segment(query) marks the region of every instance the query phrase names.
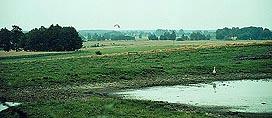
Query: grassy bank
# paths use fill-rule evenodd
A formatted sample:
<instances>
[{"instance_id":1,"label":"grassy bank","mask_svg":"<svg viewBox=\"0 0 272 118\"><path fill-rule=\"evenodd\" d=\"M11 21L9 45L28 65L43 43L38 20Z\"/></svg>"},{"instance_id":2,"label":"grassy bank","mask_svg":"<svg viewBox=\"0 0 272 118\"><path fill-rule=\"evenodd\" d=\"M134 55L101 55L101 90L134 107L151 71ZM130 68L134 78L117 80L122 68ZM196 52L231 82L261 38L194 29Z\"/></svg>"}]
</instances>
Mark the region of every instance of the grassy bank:
<instances>
[{"instance_id":1,"label":"grassy bank","mask_svg":"<svg viewBox=\"0 0 272 118\"><path fill-rule=\"evenodd\" d=\"M180 79L190 77L189 79L198 79L198 77L206 77L206 79L234 79L267 78L271 77L272 68L271 67L272 63L271 58L271 44L253 44L255 45L235 46L226 46L203 48L183 50L176 49L172 50L171 49L158 52L142 53L130 55L124 54L118 54L102 56L95 56L75 58L44 60L36 60L31 57L32 61L21 62L13 61L13 63L0 63L1 70L0 75L4 84L12 88L16 87L39 86L78 84L97 83L114 82L131 81L135 80L138 81L155 78L156 79ZM218 75L215 77L210 73L215 65ZM62 56L70 56L70 54L64 55ZM232 74L232 78L228 77Z\"/></svg>"},{"instance_id":2,"label":"grassy bank","mask_svg":"<svg viewBox=\"0 0 272 118\"><path fill-rule=\"evenodd\" d=\"M177 107L180 109L170 109L175 107L168 108L167 104L161 105L157 102L130 100L123 100L109 96L103 96L103 93L126 88L135 88L148 86L165 85L186 84L190 83L209 82L217 80L252 79L259 79L266 78L271 79L272 75L272 55L272 43L263 41L262 42L250 41L233 41L183 42L178 42L174 44L172 41L155 41L129 42L122 41L120 42L103 42L103 47L91 47L95 42L87 42L82 50L76 52L31 54L0 56L0 61L1 92L8 100L21 102L25 104L19 107L31 116L58 117L69 116L73 117L104 116L116 117L125 115L128 117L192 117L214 117L199 110L190 111L192 107ZM217 75L215 76L211 74L213 67L216 67ZM94 55L97 50L101 51L103 55ZM128 54L128 52L133 52L133 54Z\"/></svg>"},{"instance_id":3,"label":"grassy bank","mask_svg":"<svg viewBox=\"0 0 272 118\"><path fill-rule=\"evenodd\" d=\"M42 117L46 118L50 117L63 118L63 117L74 118L83 117L81 118L98 117L102 118L107 117L112 117L116 118L123 117L140 117L138 118L145 117L153 118L164 117L199 117L203 118L208 117L208 115L200 112L196 113L186 112L180 112L165 103L160 103L148 101L124 100L119 99L115 98L105 97L100 97L95 96L82 99L70 99L69 101L65 100L60 100L36 102L25 105L19 106L22 111L28 112L28 116L33 117ZM4 112L6 113L1 115L6 116L12 112Z\"/></svg>"}]
</instances>

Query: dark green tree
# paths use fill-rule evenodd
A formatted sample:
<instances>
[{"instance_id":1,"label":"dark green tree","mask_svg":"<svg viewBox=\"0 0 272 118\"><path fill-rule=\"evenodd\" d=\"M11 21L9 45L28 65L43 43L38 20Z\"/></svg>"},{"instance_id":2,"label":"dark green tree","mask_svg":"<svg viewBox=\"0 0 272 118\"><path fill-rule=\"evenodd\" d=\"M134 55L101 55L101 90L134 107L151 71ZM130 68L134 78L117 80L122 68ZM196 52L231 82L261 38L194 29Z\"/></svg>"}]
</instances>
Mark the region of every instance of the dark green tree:
<instances>
[{"instance_id":1,"label":"dark green tree","mask_svg":"<svg viewBox=\"0 0 272 118\"><path fill-rule=\"evenodd\" d=\"M177 36L181 36L185 34L183 29L180 29L179 31L178 29Z\"/></svg>"},{"instance_id":2,"label":"dark green tree","mask_svg":"<svg viewBox=\"0 0 272 118\"><path fill-rule=\"evenodd\" d=\"M171 34L167 31L166 33L165 31L163 35L160 35L160 38L158 39L163 40L169 40L171 38Z\"/></svg>"},{"instance_id":3,"label":"dark green tree","mask_svg":"<svg viewBox=\"0 0 272 118\"><path fill-rule=\"evenodd\" d=\"M222 29L218 29L216 32L216 39L230 39L232 35L231 29L230 29L226 27Z\"/></svg>"},{"instance_id":4,"label":"dark green tree","mask_svg":"<svg viewBox=\"0 0 272 118\"><path fill-rule=\"evenodd\" d=\"M165 32L168 32L168 30L164 29L158 29L155 31L155 35L159 36L164 35Z\"/></svg>"},{"instance_id":5,"label":"dark green tree","mask_svg":"<svg viewBox=\"0 0 272 118\"><path fill-rule=\"evenodd\" d=\"M12 48L12 41L11 43L12 37L12 32L5 28L2 28L0 31L0 47L3 48L4 51L10 51Z\"/></svg>"},{"instance_id":6,"label":"dark green tree","mask_svg":"<svg viewBox=\"0 0 272 118\"><path fill-rule=\"evenodd\" d=\"M268 29L266 28L262 31L261 35L262 39L267 39L265 40L269 39L272 39L272 32Z\"/></svg>"},{"instance_id":7,"label":"dark green tree","mask_svg":"<svg viewBox=\"0 0 272 118\"><path fill-rule=\"evenodd\" d=\"M252 27L246 27L239 29L238 27L234 27L231 29L227 28L219 29L216 31L216 38L219 39L231 39L235 38L243 40L258 40L267 39L271 39L272 35L270 30L265 28L264 30L262 27L256 27L250 26Z\"/></svg>"},{"instance_id":8,"label":"dark green tree","mask_svg":"<svg viewBox=\"0 0 272 118\"><path fill-rule=\"evenodd\" d=\"M75 28L71 27L62 27L58 25L52 25L48 28L42 27L38 29L36 28L27 33L25 37L26 37L25 41L24 50L35 51L73 51L81 48L82 46L83 41L81 37L79 35Z\"/></svg>"},{"instance_id":9,"label":"dark green tree","mask_svg":"<svg viewBox=\"0 0 272 118\"><path fill-rule=\"evenodd\" d=\"M36 28L34 29L33 29L27 33L26 32L25 37L26 37L23 49L26 51L45 51L46 49L43 50L44 47L42 41L44 40L42 40L44 37L40 31L40 30Z\"/></svg>"},{"instance_id":10,"label":"dark green tree","mask_svg":"<svg viewBox=\"0 0 272 118\"><path fill-rule=\"evenodd\" d=\"M171 40L176 40L176 32L173 30L169 38Z\"/></svg>"},{"instance_id":11,"label":"dark green tree","mask_svg":"<svg viewBox=\"0 0 272 118\"><path fill-rule=\"evenodd\" d=\"M141 39L143 37L143 33L140 33L138 37Z\"/></svg>"},{"instance_id":12,"label":"dark green tree","mask_svg":"<svg viewBox=\"0 0 272 118\"><path fill-rule=\"evenodd\" d=\"M149 34L148 37L149 40L158 40L158 37L154 34Z\"/></svg>"},{"instance_id":13,"label":"dark green tree","mask_svg":"<svg viewBox=\"0 0 272 118\"><path fill-rule=\"evenodd\" d=\"M11 34L12 32L11 37L12 49L16 50L17 52L21 46L22 48L22 43L24 35L24 33L23 33L21 28L19 26L13 25L12 27Z\"/></svg>"}]
</instances>

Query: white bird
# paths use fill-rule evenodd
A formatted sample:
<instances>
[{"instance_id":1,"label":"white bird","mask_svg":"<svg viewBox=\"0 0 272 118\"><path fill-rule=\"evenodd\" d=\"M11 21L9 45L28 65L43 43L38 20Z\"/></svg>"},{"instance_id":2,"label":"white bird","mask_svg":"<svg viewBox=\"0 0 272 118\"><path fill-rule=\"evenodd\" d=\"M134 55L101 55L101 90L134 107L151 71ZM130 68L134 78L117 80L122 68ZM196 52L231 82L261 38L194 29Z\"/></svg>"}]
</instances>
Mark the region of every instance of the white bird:
<instances>
[{"instance_id":1,"label":"white bird","mask_svg":"<svg viewBox=\"0 0 272 118\"><path fill-rule=\"evenodd\" d=\"M215 75L216 73L215 66L212 73Z\"/></svg>"}]
</instances>

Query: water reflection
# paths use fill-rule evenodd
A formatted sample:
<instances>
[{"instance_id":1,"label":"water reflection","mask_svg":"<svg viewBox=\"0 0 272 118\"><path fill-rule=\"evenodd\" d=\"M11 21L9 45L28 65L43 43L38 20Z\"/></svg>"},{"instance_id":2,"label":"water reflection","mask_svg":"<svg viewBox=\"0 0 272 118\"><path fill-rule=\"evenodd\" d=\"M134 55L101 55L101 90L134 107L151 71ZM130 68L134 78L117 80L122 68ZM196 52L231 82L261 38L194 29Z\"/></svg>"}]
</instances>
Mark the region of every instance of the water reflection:
<instances>
[{"instance_id":1,"label":"water reflection","mask_svg":"<svg viewBox=\"0 0 272 118\"><path fill-rule=\"evenodd\" d=\"M216 83L213 83L214 94L215 92L216 94Z\"/></svg>"},{"instance_id":2,"label":"water reflection","mask_svg":"<svg viewBox=\"0 0 272 118\"><path fill-rule=\"evenodd\" d=\"M8 102L3 102L5 103L1 103L0 106L0 112L8 108L13 106L17 106L21 104L20 103Z\"/></svg>"},{"instance_id":3,"label":"water reflection","mask_svg":"<svg viewBox=\"0 0 272 118\"><path fill-rule=\"evenodd\" d=\"M122 95L128 99L138 99L158 101L166 101L172 103L178 103L195 105L200 106L205 105L220 106L224 106L231 107L230 111L251 112L272 112L272 80L242 80L240 81L224 81L226 82L217 81L210 84L193 84L189 86L178 85L176 86L167 86L151 87L143 89L133 90L129 90L122 92L116 93Z\"/></svg>"}]
</instances>

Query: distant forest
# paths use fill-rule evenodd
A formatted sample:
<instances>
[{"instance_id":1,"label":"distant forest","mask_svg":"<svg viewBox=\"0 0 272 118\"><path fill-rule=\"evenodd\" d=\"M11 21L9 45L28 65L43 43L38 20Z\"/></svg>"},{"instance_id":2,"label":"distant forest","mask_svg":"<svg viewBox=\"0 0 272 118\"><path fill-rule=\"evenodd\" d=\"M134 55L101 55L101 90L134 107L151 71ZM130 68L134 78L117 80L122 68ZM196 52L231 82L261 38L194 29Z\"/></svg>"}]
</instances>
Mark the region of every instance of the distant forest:
<instances>
[{"instance_id":1,"label":"distant forest","mask_svg":"<svg viewBox=\"0 0 272 118\"><path fill-rule=\"evenodd\" d=\"M22 50L29 51L73 51L81 48L83 43L83 41L74 27L62 27L58 25L51 25L48 29L43 26L39 28L32 29L32 30L26 33L23 33L22 29L18 26L13 25L11 31L5 28L2 28L0 32L0 48L1 48L5 51L15 50L18 51Z\"/></svg>"},{"instance_id":2,"label":"distant forest","mask_svg":"<svg viewBox=\"0 0 272 118\"><path fill-rule=\"evenodd\" d=\"M232 28L226 28L214 30L215 31L209 30L192 30L190 31L181 29L179 30L169 30L165 29L149 30L129 30L125 31L97 30L92 30L78 31L82 34L81 35L84 40L92 41L93 40L97 41L104 40L129 40L140 39L144 38L150 40L175 40L179 41L190 40L208 40L212 39L227 40L263 40L272 39L272 33L269 29L260 27L246 27L242 28L234 27Z\"/></svg>"}]
</instances>

